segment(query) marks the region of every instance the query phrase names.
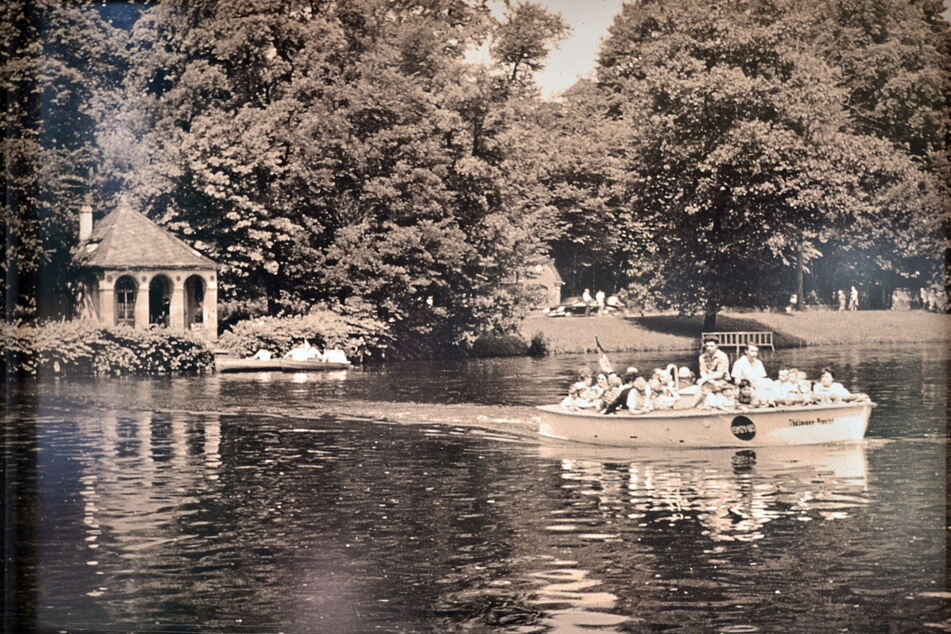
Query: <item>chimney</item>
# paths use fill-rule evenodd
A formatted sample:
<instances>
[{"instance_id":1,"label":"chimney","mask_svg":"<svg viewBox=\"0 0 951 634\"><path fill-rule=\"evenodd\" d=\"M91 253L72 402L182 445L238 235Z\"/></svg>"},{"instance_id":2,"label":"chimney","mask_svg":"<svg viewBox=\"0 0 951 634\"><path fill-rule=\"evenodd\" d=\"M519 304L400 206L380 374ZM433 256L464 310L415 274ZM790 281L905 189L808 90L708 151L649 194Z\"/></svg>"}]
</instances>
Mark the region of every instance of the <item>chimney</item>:
<instances>
[{"instance_id":1,"label":"chimney","mask_svg":"<svg viewBox=\"0 0 951 634\"><path fill-rule=\"evenodd\" d=\"M93 230L93 212L92 208L89 204L85 204L80 208L79 217L79 241L84 242L90 238Z\"/></svg>"}]
</instances>

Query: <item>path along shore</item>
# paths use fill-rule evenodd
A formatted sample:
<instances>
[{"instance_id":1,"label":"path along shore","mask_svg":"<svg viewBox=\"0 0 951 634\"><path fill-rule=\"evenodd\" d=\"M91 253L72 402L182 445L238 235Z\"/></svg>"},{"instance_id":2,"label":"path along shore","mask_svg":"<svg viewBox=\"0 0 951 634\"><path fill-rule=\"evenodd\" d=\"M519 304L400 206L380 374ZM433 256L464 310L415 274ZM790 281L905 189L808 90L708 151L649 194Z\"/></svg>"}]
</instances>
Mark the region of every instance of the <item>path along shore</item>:
<instances>
[{"instance_id":1,"label":"path along shore","mask_svg":"<svg viewBox=\"0 0 951 634\"><path fill-rule=\"evenodd\" d=\"M951 315L918 311L865 311L845 312L816 310L790 313L767 312L722 313L718 317L716 331L773 331L776 348L830 345L942 342L945 346L951 339ZM567 317L551 318L539 313L531 315L523 322L521 333L527 341L540 332L545 336L550 353L590 352L595 350L595 335L607 351L691 350L697 348L703 323L702 316L683 317L675 314L610 316Z\"/></svg>"}]
</instances>

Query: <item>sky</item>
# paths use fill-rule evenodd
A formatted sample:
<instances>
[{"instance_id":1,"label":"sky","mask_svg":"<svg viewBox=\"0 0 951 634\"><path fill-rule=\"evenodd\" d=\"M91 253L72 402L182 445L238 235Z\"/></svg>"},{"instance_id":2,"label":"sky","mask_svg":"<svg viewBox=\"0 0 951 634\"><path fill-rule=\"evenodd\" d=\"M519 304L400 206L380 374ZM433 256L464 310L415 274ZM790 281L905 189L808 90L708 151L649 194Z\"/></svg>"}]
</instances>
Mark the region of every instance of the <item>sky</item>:
<instances>
[{"instance_id":1,"label":"sky","mask_svg":"<svg viewBox=\"0 0 951 634\"><path fill-rule=\"evenodd\" d=\"M560 14L572 28L570 35L550 54L546 68L534 76L545 98L549 98L567 89L576 82L578 78L591 73L594 69L602 38L606 36L615 16L619 13L624 0L541 0L539 3Z\"/></svg>"}]
</instances>

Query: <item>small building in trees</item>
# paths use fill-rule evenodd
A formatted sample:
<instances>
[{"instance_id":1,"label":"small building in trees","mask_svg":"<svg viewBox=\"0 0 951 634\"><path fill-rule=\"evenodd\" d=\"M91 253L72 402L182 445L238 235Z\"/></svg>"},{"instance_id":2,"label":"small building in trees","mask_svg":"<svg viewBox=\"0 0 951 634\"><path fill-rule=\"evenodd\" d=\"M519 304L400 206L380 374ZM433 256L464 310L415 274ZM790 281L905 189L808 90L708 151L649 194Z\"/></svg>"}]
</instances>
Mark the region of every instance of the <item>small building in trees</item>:
<instances>
[{"instance_id":1,"label":"small building in trees","mask_svg":"<svg viewBox=\"0 0 951 634\"><path fill-rule=\"evenodd\" d=\"M547 259L543 261L528 265L513 274L511 283L521 284L532 290L540 290L544 296L541 305L554 306L561 302L562 289L564 282L555 265L553 260Z\"/></svg>"},{"instance_id":2,"label":"small building in trees","mask_svg":"<svg viewBox=\"0 0 951 634\"><path fill-rule=\"evenodd\" d=\"M79 270L77 305L79 316L97 320L105 325L127 325L141 330L156 325L180 332L195 331L212 340L217 339L217 264L159 226L123 201L94 227L92 209L85 206L80 212L80 236L74 262Z\"/></svg>"}]
</instances>

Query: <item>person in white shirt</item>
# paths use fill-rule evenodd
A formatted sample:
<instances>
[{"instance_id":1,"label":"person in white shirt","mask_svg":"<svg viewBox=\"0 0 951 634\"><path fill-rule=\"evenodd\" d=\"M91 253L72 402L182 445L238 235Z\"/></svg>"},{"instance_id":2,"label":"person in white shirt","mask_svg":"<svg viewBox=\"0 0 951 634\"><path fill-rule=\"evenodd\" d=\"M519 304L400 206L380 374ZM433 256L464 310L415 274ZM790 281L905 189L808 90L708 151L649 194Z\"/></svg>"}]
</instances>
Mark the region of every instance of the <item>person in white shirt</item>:
<instances>
[{"instance_id":1,"label":"person in white shirt","mask_svg":"<svg viewBox=\"0 0 951 634\"><path fill-rule=\"evenodd\" d=\"M626 405L629 411L633 414L650 412L653 408L653 399L651 398L652 392L649 383L643 377L639 376L634 381L632 387L628 393Z\"/></svg>"},{"instance_id":2,"label":"person in white shirt","mask_svg":"<svg viewBox=\"0 0 951 634\"><path fill-rule=\"evenodd\" d=\"M820 381L814 384L812 391L813 395L818 402L826 403L829 402L846 402L851 401L864 400L868 398L865 394L858 393L854 394L852 393L840 383L834 381L834 374L832 370L828 368L823 368L820 374Z\"/></svg>"},{"instance_id":3,"label":"person in white shirt","mask_svg":"<svg viewBox=\"0 0 951 634\"><path fill-rule=\"evenodd\" d=\"M749 381L752 385L756 385L760 379L767 377L766 371L762 361L758 358L759 350L757 345L747 345L743 355L736 360L732 366L731 375L734 383L739 384L740 381L745 380Z\"/></svg>"}]
</instances>

